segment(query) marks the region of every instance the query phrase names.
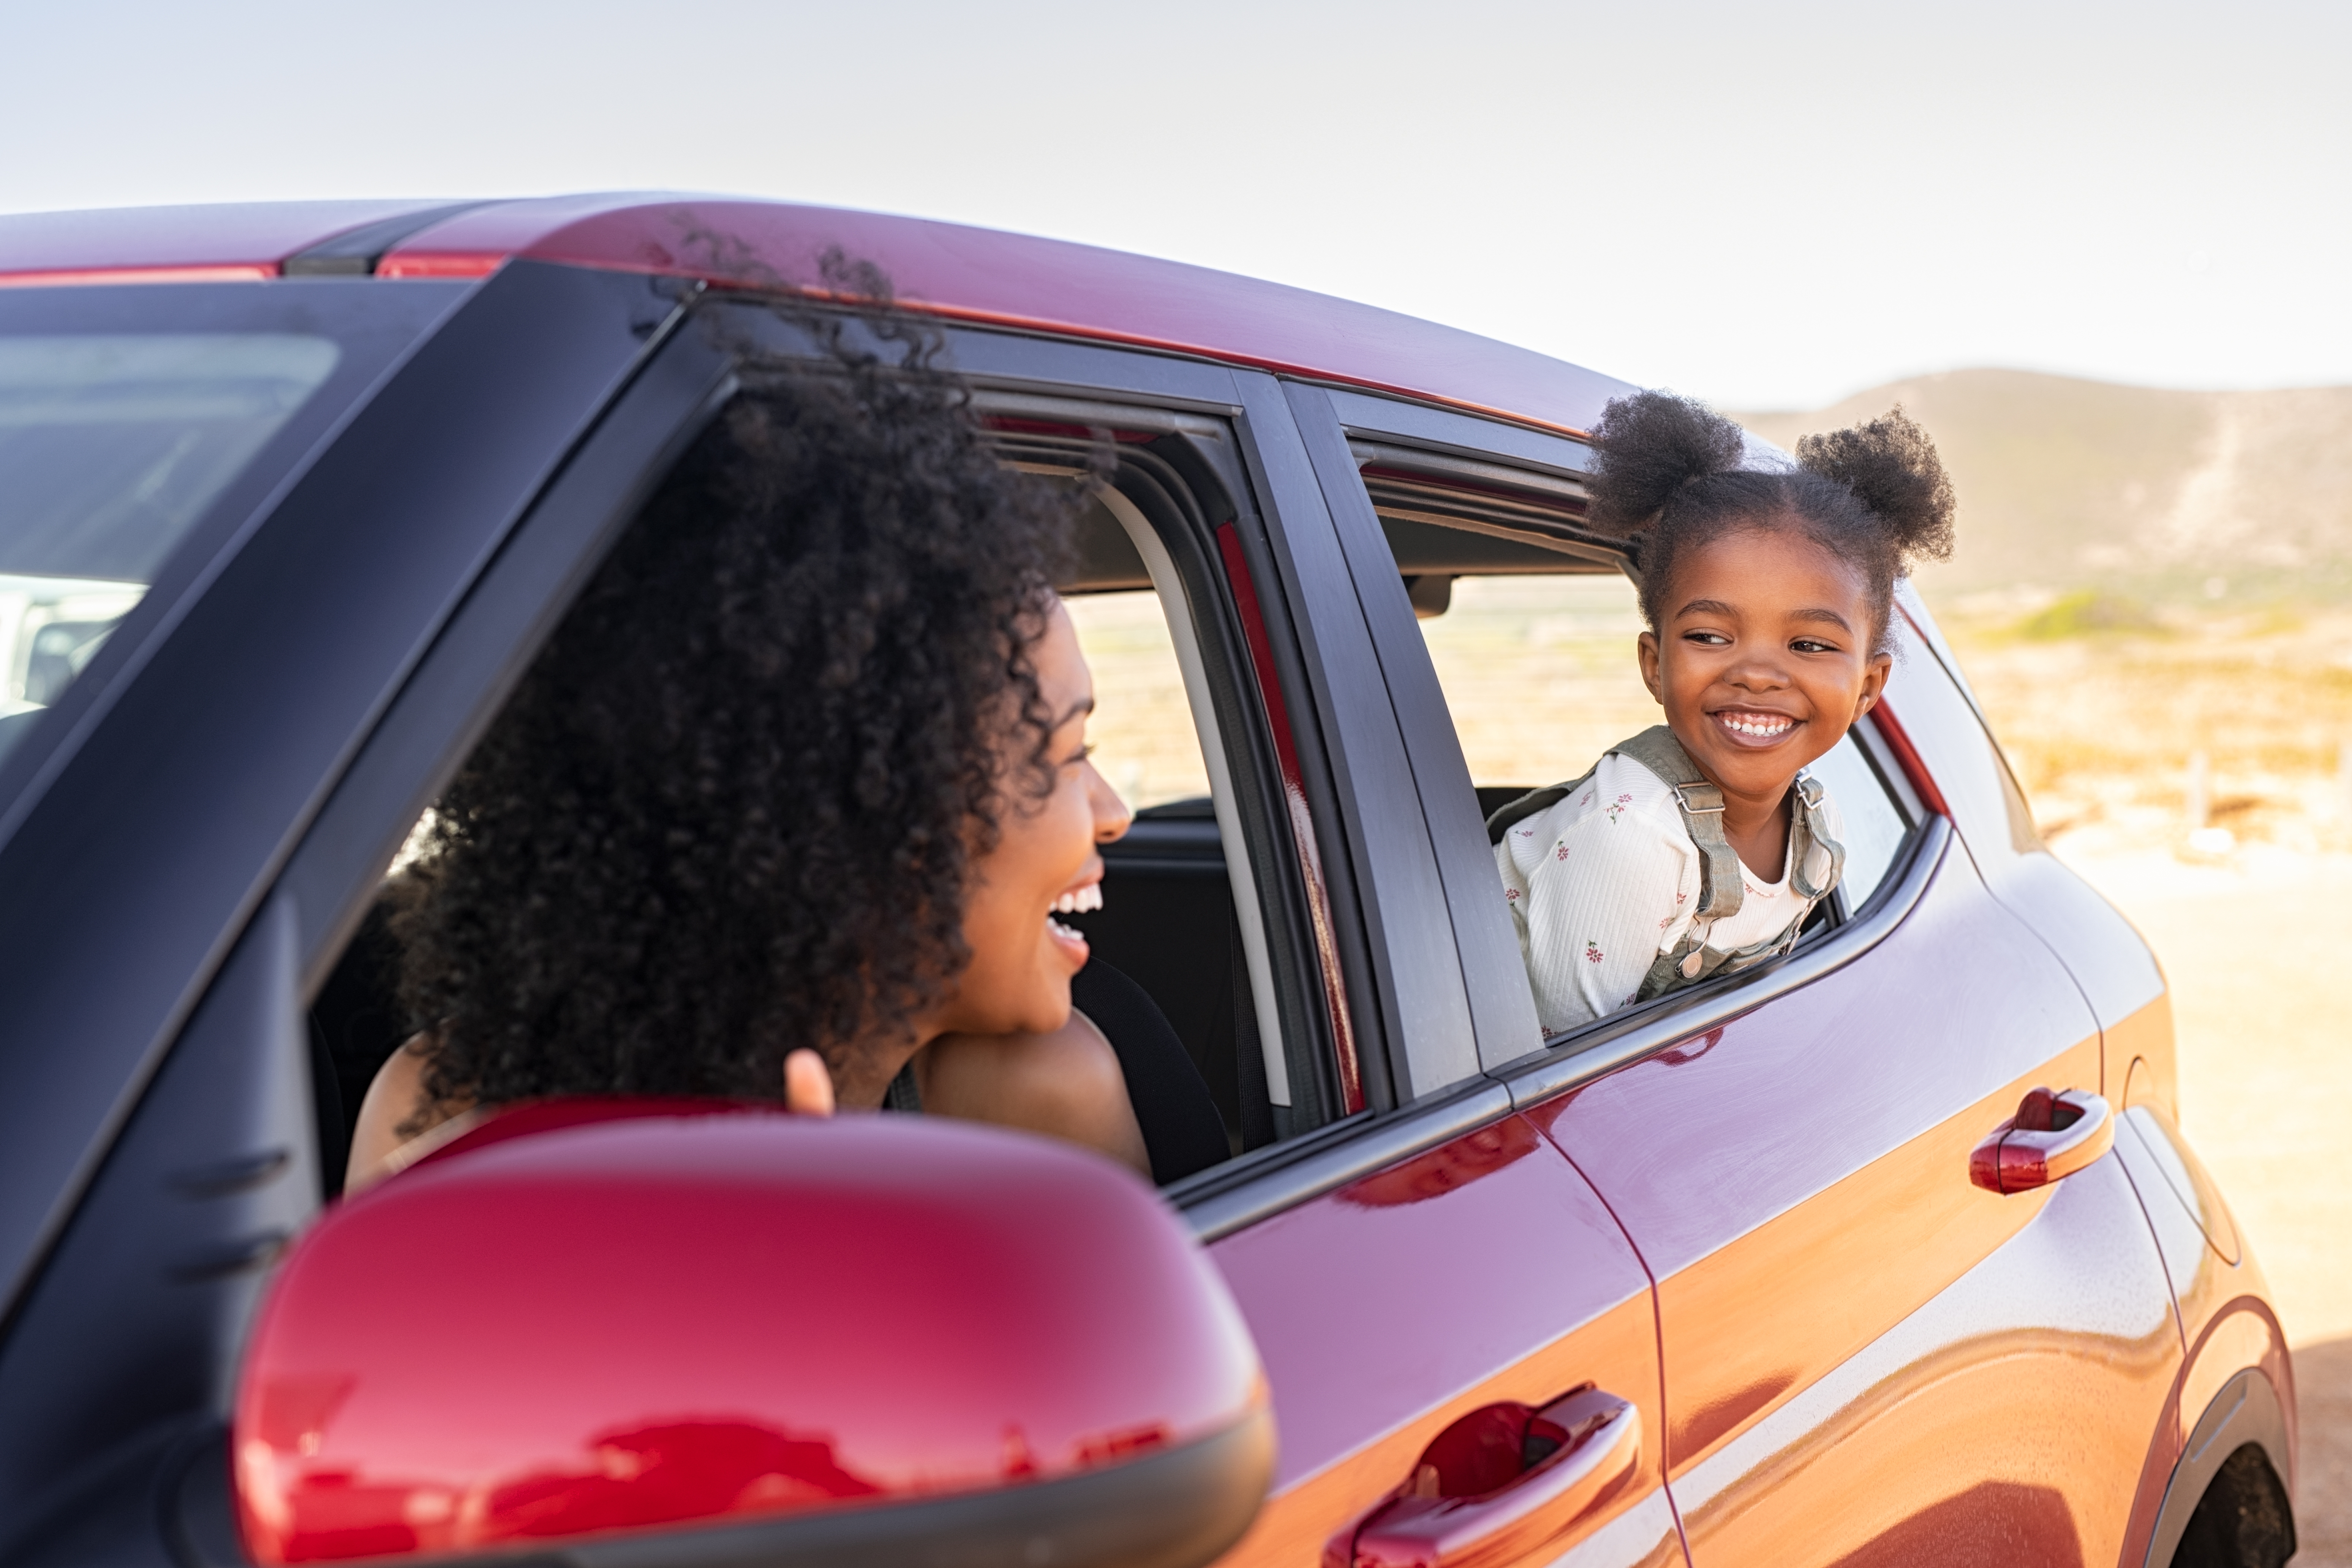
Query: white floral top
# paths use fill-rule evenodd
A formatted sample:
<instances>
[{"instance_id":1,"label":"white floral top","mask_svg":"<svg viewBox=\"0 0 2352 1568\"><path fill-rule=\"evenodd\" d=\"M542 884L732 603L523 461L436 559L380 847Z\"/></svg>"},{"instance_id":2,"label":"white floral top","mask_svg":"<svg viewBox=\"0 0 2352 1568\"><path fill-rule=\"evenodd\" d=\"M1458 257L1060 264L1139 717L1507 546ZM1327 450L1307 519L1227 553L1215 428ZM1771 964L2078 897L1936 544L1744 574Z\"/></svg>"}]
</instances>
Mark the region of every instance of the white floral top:
<instances>
[{"instance_id":1,"label":"white floral top","mask_svg":"<svg viewBox=\"0 0 2352 1568\"><path fill-rule=\"evenodd\" d=\"M1685 827L1672 789L1638 762L1612 753L1581 788L1548 810L1514 824L1494 848L1543 1028L1549 1034L1574 1028L1632 1003L1657 955L1673 949L1689 930L1701 889L1701 857ZM1729 952L1778 936L1804 904L1789 888L1785 864L1780 879L1768 883L1743 864L1744 900L1737 914L1713 921L1703 941L1711 951ZM1825 796L1822 807L1831 837L1843 840L1843 825L1834 803ZM1815 847L1808 879L1817 883L1829 874L1827 852Z\"/></svg>"}]
</instances>

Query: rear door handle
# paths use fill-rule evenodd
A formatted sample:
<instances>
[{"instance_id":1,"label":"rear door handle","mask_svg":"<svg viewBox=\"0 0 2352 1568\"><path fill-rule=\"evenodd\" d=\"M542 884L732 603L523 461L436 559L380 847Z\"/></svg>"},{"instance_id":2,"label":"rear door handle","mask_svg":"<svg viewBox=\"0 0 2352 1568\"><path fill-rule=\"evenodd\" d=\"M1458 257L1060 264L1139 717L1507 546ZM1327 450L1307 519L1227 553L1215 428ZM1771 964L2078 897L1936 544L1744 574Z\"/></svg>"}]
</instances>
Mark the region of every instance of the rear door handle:
<instances>
[{"instance_id":1,"label":"rear door handle","mask_svg":"<svg viewBox=\"0 0 2352 1568\"><path fill-rule=\"evenodd\" d=\"M1629 1400L1587 1386L1536 1410L1518 1405L1490 1405L1462 1418L1433 1442L1409 1481L1362 1521L1350 1545L1343 1533L1326 1552L1325 1568L1491 1568L1558 1554L1543 1551L1633 1472L1641 1450L1639 1411Z\"/></svg>"},{"instance_id":2,"label":"rear door handle","mask_svg":"<svg viewBox=\"0 0 2352 1568\"><path fill-rule=\"evenodd\" d=\"M2044 1186L2091 1165L2113 1147L2115 1124L2109 1103L2098 1094L2075 1089L2059 1093L2038 1087L2025 1095L2016 1116L2003 1122L1971 1152L1970 1181L1986 1190L2008 1195Z\"/></svg>"}]
</instances>

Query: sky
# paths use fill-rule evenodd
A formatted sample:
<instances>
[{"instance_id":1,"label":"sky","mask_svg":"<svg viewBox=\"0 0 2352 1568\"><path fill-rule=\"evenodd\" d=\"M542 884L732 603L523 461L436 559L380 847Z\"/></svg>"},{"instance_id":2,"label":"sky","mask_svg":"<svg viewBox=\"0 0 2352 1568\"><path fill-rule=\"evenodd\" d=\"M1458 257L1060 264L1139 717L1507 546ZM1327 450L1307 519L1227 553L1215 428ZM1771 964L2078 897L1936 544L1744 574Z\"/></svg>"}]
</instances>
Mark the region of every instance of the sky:
<instances>
[{"instance_id":1,"label":"sky","mask_svg":"<svg viewBox=\"0 0 2352 1568\"><path fill-rule=\"evenodd\" d=\"M1206 0L1157 5L936 3L614 5L600 0L0 1L0 212L164 203L351 196L472 196L648 187L770 196L950 219L1153 254L1284 281L1451 323L1734 409L1809 408L1903 375L1995 364L2170 387L2352 384L2352 4L2245 0L2236 5L1676 3L1391 5Z\"/></svg>"}]
</instances>

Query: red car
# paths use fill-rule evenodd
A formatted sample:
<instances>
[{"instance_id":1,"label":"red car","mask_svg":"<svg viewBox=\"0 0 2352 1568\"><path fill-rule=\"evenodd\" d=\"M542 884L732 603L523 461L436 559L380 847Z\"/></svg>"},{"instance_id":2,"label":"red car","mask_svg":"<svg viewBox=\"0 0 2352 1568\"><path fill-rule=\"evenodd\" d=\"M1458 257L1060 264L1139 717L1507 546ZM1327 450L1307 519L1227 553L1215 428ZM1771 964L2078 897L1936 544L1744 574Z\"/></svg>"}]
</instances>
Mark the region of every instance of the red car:
<instances>
[{"instance_id":1,"label":"red car","mask_svg":"<svg viewBox=\"0 0 2352 1568\"><path fill-rule=\"evenodd\" d=\"M1823 762L1854 837L1849 879L1789 956L1548 1038L1540 1032L1482 822L1494 802L1582 770L1626 720L1631 559L1584 523L1585 430L1622 383L1496 342L1325 297L1171 263L940 224L766 203L594 195L554 200L163 209L0 217L0 1554L11 1563L261 1563L464 1556L536 1563L1396 1564L2282 1563L2294 1548L2294 1384L2265 1282L2220 1194L2180 1135L2165 980L2133 929L2049 854L1933 617L1906 592L1889 699ZM357 1091L390 1047L372 902L404 837L638 500L728 397L741 346L795 352L765 298L814 290L829 247L877 263L940 331L1007 461L1094 489L1071 603L1104 692L1105 767L1143 806L1111 864L1092 943L1156 1002L1220 1110L1228 1155L1147 1185L1083 1154L1012 1134L907 1117L813 1122L723 1103L557 1101L511 1111L349 1204L336 1197Z\"/></svg>"}]
</instances>

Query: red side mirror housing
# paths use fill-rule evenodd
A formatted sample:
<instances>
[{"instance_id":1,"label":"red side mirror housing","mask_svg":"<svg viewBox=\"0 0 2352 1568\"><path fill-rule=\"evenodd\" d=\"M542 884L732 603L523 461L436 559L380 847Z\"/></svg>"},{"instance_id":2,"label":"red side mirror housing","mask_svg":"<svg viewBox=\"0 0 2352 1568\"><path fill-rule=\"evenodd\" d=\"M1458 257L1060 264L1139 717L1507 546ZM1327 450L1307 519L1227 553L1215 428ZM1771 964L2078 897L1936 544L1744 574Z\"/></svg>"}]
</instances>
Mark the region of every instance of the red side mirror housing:
<instances>
[{"instance_id":1,"label":"red side mirror housing","mask_svg":"<svg viewBox=\"0 0 2352 1568\"><path fill-rule=\"evenodd\" d=\"M705 1104L604 1101L520 1109L329 1214L291 1249L259 1313L241 1375L231 1445L239 1521L247 1554L262 1564L553 1548L582 1564L669 1561L686 1542L697 1564L875 1562L1118 1563L1198 1568L1239 1538L1265 1492L1275 1451L1265 1381L1240 1315L1202 1250L1149 1187L1103 1161L1041 1140L940 1120L859 1115L824 1121Z\"/></svg>"}]
</instances>

